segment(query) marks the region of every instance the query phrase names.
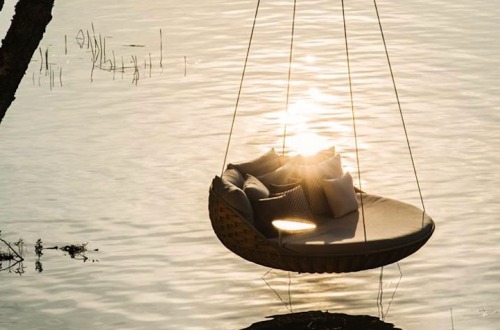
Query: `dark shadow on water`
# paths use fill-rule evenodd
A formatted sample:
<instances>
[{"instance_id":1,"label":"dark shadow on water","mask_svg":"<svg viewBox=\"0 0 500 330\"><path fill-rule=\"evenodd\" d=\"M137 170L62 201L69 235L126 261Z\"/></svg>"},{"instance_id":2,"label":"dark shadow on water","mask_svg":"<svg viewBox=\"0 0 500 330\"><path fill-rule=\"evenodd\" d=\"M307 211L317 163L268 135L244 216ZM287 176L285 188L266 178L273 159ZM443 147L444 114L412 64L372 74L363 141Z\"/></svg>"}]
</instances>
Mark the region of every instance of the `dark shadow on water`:
<instances>
[{"instance_id":1,"label":"dark shadow on water","mask_svg":"<svg viewBox=\"0 0 500 330\"><path fill-rule=\"evenodd\" d=\"M242 330L320 330L403 330L400 328L396 328L393 324L385 322L376 317L367 315L351 315L339 313L333 313L318 311L306 311L308 312L293 313L269 316L268 320L257 322Z\"/></svg>"},{"instance_id":2,"label":"dark shadow on water","mask_svg":"<svg viewBox=\"0 0 500 330\"><path fill-rule=\"evenodd\" d=\"M384 299L386 295L384 288L384 267L380 267L379 283L378 294L376 301L377 306L378 310L378 316L383 322L389 314L391 307L397 292L400 284L403 277L403 274L399 263L396 263L399 272L399 276L396 283L394 290L389 290L388 294L390 295L388 301ZM276 296L289 312L294 313L293 307L292 290L291 291L292 281L290 276L290 272L287 272L288 276L287 293L282 292L281 295L271 284L267 279L267 277L274 269L269 269L261 278L267 286Z\"/></svg>"},{"instance_id":3,"label":"dark shadow on water","mask_svg":"<svg viewBox=\"0 0 500 330\"><path fill-rule=\"evenodd\" d=\"M282 329L327 330L382 330L389 329L393 330L402 329L396 327L390 323L386 323L385 320L389 313L403 275L399 263L396 263L399 273L399 277L396 282L395 289L388 291L389 297L388 301L384 301L384 267L380 267L379 284L379 292L376 300L379 316L377 317L366 315L351 315L340 313L333 313L318 311L311 311L294 313L293 308L293 301L291 291L291 280L289 271L288 273L288 291L285 299L276 291L266 279L266 276L271 273L272 269L266 272L261 278L266 284L275 294L290 313L281 315L275 315L266 317L268 320L258 322L253 324L250 327L242 329L259 330L274 329L278 330Z\"/></svg>"}]
</instances>

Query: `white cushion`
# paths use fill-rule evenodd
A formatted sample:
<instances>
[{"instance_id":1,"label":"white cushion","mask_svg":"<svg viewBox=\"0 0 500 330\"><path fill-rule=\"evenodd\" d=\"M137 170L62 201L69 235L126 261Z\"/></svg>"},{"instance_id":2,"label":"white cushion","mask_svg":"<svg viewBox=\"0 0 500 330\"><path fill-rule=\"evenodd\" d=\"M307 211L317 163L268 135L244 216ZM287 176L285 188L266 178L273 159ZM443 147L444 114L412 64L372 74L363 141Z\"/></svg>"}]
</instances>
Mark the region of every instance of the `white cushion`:
<instances>
[{"instance_id":1,"label":"white cushion","mask_svg":"<svg viewBox=\"0 0 500 330\"><path fill-rule=\"evenodd\" d=\"M341 177L343 173L340 154L335 154L335 156L329 158L317 164L307 165L293 165L293 171L292 175L298 178L302 179L302 185L311 210L316 214L321 214L325 215L330 213L330 207L323 188L323 183L324 179L333 179Z\"/></svg>"},{"instance_id":2,"label":"white cushion","mask_svg":"<svg viewBox=\"0 0 500 330\"><path fill-rule=\"evenodd\" d=\"M335 218L341 217L358 209L358 205L353 184L353 179L348 171L339 178L331 179L327 179L323 181L323 188L326 195L329 206Z\"/></svg>"}]
</instances>

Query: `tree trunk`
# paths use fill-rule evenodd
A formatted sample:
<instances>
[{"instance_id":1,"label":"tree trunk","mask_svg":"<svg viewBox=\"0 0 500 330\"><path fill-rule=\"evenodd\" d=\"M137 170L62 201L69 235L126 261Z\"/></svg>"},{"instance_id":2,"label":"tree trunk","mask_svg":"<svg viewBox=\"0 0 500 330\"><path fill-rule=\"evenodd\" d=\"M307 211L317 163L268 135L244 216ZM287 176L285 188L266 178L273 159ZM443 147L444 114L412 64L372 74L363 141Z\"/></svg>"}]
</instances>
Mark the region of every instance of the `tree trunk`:
<instances>
[{"instance_id":1,"label":"tree trunk","mask_svg":"<svg viewBox=\"0 0 500 330\"><path fill-rule=\"evenodd\" d=\"M32 57L40 42L45 31L46 27L52 18L52 9L54 4L54 0L19 0L15 8L15 13L10 27L3 41L0 50L0 123L5 115L6 111L14 100L17 89L27 69ZM0 11L2 7L4 0L0 0Z\"/></svg>"}]
</instances>

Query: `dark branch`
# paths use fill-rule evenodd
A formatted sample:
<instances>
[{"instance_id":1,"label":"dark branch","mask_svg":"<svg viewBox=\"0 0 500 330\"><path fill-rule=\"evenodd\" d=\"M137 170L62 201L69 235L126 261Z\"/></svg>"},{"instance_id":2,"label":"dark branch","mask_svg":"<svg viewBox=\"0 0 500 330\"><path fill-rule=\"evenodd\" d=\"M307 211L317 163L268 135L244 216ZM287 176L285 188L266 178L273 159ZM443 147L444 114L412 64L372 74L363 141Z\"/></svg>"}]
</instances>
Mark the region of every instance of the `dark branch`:
<instances>
[{"instance_id":1,"label":"dark branch","mask_svg":"<svg viewBox=\"0 0 500 330\"><path fill-rule=\"evenodd\" d=\"M35 1L27 0L19 0L15 9L15 13L10 27L3 41L0 50L0 123L5 115L6 111L14 100L17 89L28 67L34 52L37 48L44 34L46 27L52 18L52 9L54 4L54 0L39 0ZM3 5L4 0L0 0L0 9Z\"/></svg>"}]
</instances>

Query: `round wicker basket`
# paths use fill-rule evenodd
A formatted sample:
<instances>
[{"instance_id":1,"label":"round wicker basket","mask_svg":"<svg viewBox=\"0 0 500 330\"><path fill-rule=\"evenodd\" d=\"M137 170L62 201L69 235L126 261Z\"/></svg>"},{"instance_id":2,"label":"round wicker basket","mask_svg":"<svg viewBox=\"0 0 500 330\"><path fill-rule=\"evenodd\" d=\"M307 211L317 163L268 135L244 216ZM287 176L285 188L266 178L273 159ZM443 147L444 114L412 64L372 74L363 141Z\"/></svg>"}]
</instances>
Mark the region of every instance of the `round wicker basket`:
<instances>
[{"instance_id":1,"label":"round wicker basket","mask_svg":"<svg viewBox=\"0 0 500 330\"><path fill-rule=\"evenodd\" d=\"M350 254L346 252L315 255L301 253L289 250L279 244L278 240L267 238L261 233L247 220L231 207L210 188L209 197L209 212L212 226L217 236L224 246L237 255L249 261L266 267L302 273L336 273L353 272L375 268L396 262L414 253L422 247L431 236L434 230L434 223L431 221L431 230L427 230L426 235L422 236L417 239L402 245L400 244L391 248L373 251L364 254L354 253Z\"/></svg>"}]
</instances>

